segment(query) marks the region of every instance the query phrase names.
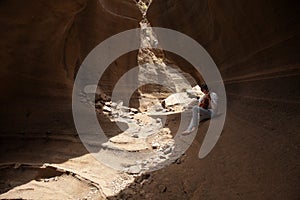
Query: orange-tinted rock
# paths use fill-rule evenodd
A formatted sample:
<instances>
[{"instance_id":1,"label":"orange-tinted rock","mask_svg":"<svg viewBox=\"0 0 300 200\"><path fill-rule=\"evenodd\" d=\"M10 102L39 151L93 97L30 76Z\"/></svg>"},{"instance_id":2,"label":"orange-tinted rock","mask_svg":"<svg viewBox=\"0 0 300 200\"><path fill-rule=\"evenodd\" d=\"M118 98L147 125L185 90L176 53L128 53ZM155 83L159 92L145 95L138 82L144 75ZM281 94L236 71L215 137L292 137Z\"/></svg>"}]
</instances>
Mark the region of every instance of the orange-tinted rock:
<instances>
[{"instance_id":1,"label":"orange-tinted rock","mask_svg":"<svg viewBox=\"0 0 300 200\"><path fill-rule=\"evenodd\" d=\"M299 3L295 1L286 1L274 2L257 0L253 1L247 1L205 0L201 1L187 0L157 0L152 3L147 15L151 25L174 29L190 36L201 44L209 53L217 65L225 83L228 103L227 117L222 137L213 151L208 157L200 161L194 161L198 146L189 152L190 159L180 167L170 167L169 170L179 171L184 170L191 165L195 166L195 170L188 170L181 176L177 173L178 179L173 176L169 182L178 183L182 178L190 182L185 187L189 194L186 199L266 199L270 198L291 199L299 195L298 189L299 181L295 178L299 172L295 167L300 164L297 158L299 151L298 145L300 141L299 133L299 111L300 59L299 55L300 43ZM157 179L171 176L169 172L159 174ZM174 195L183 199L183 195L174 187ZM195 74L192 68L182 68L191 74ZM161 199L171 196L160 195ZM198 136L201 144L203 136ZM188 173L191 173L189 177L184 176ZM148 191L153 191L154 186ZM199 131L198 135L204 133Z\"/></svg>"},{"instance_id":2,"label":"orange-tinted rock","mask_svg":"<svg viewBox=\"0 0 300 200\"><path fill-rule=\"evenodd\" d=\"M11 132L44 132L48 130L54 132L75 132L71 112L71 94L76 71L88 53L98 44L112 35L131 28L137 28L141 16L140 12L133 2L124 0L91 0L41 1L34 0L25 2L15 1L1 1L0 12L1 36L0 46L1 68L0 76L2 97L1 102L1 131L7 134ZM112 84L129 66L136 66L136 53L132 53L119 58L117 63L112 63L101 83L108 94Z\"/></svg>"}]
</instances>

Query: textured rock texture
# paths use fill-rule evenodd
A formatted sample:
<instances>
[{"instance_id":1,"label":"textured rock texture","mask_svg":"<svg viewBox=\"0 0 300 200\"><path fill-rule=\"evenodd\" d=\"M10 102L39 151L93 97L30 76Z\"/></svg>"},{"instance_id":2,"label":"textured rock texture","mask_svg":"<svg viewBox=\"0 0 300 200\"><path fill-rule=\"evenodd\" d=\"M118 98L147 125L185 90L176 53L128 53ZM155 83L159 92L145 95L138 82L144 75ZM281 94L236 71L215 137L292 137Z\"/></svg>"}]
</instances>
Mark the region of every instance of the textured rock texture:
<instances>
[{"instance_id":1,"label":"textured rock texture","mask_svg":"<svg viewBox=\"0 0 300 200\"><path fill-rule=\"evenodd\" d=\"M147 14L148 19L152 25L170 28L183 32L198 41L210 54L218 66L225 83L228 101L228 113L223 133L215 148L205 159L199 160L197 155L208 125L209 120L201 124L196 139L185 155L174 164L159 171L136 178L135 182L118 195L110 199L130 198L135 199L296 199L300 197L299 144L299 107L300 28L299 3L295 0L279 1L257 0L249 1L231 0L154 0ZM76 180L76 190L82 188L82 194L90 195L94 188L98 188L98 193L90 199L101 199L104 195L113 195L125 186L132 178L100 165L89 154L76 136L71 110L71 97L73 80L79 66L91 49L111 35L138 26L142 16L133 1L125 0L30 0L26 1L10 0L1 0L0 5L0 57L1 61L0 74L0 88L2 93L0 103L0 124L1 174L1 191L11 191L0 198L21 198L20 194L28 190L31 194L38 190L32 190L32 185L42 185L37 176L24 175L21 179L4 174L24 174L18 163L40 168L45 163L52 163L52 167L66 171L73 176L62 176L57 183L51 181L52 189ZM119 58L109 67L100 83L104 91L109 93L120 76L130 68L137 65L137 52L132 52ZM172 54L166 53L171 59L201 82L201 78L187 62ZM174 115L166 121L172 132L178 126L179 116ZM118 133L117 128L107 120L103 125L105 130ZM82 198L74 193L66 197L67 191L55 199ZM47 179L57 175L47 173L42 176ZM80 177L89 181L79 182L73 177ZM50 186L45 193L52 191ZM41 198L39 191L36 199Z\"/></svg>"},{"instance_id":2,"label":"textured rock texture","mask_svg":"<svg viewBox=\"0 0 300 200\"><path fill-rule=\"evenodd\" d=\"M275 2L263 1L227 1L203 0L199 1L189 0L155 0L148 11L148 19L153 26L160 26L177 30L190 36L199 42L210 54L216 63L224 80L228 101L228 112L223 134L216 147L210 155L202 160L197 160L196 153L202 141L204 130L198 132L198 138L187 154L184 162L177 166L172 166L154 175L154 182L167 185L166 192L160 193L153 183L142 188L160 197L159 199L167 198L172 199L293 199L299 196L299 167L299 162L297 158L299 153L299 102L299 85L300 59L299 55L300 43L299 3L295 1L279 1ZM193 75L193 70L187 67L182 69ZM176 59L175 55L168 55L171 57L180 63L180 59ZM176 171L176 176L172 176L170 171Z\"/></svg>"},{"instance_id":3,"label":"textured rock texture","mask_svg":"<svg viewBox=\"0 0 300 200\"><path fill-rule=\"evenodd\" d=\"M121 189L125 179L129 178L125 175L119 174L100 164L90 156L83 158L88 153L78 138L72 118L71 101L73 83L76 72L87 54L97 45L108 37L125 30L137 27L141 17L141 13L133 1L119 0L68 0L62 1L58 0L50 1L41 0L19 1L15 0L9 1L0 1L0 57L1 61L0 76L1 99L0 108L1 178L1 192L10 191L3 198L28 198L28 194L35 199L42 198L40 194L40 187L31 190L32 185L40 185L45 188L44 195L49 199L80 199L85 198L76 193L88 194L91 182L95 183L101 192L89 199L100 199L102 194L111 195ZM69 170L74 179L78 176L91 181L74 184L74 187L66 188L53 194L54 188L73 181L72 177L61 178L62 182L45 185L34 182L36 178L35 172L45 163L54 163ZM137 51L119 58L107 69L106 74L100 82L102 89L108 93L113 86L113 82L126 71L126 67L136 66ZM24 163L29 166L33 166L34 170L26 170L13 180L11 176L5 176L6 172L17 175L21 169L11 167L16 163ZM87 169L91 166L83 166L87 163L93 165L94 169ZM114 181L120 182L119 187L113 186ZM106 129L113 130L111 125L107 123ZM45 173L45 179L52 175ZM71 160L78 157L77 161ZM52 191L52 196L47 192ZM98 174L97 178L94 174Z\"/></svg>"},{"instance_id":4,"label":"textured rock texture","mask_svg":"<svg viewBox=\"0 0 300 200\"><path fill-rule=\"evenodd\" d=\"M12 1L1 1L1 40L0 44L1 58L1 90L3 98L1 98L1 125L3 132L39 132L45 130L57 132L73 130L73 125L71 111L71 100L72 86L76 71L87 54L98 44L112 35L131 28L136 28L141 17L140 12L133 2L129 1L88 0L66 1L37 1L33 0L28 2ZM101 81L104 91L109 93L115 81L131 66L136 66L136 57L137 53L133 52L127 56L120 57L108 68L104 77Z\"/></svg>"}]
</instances>

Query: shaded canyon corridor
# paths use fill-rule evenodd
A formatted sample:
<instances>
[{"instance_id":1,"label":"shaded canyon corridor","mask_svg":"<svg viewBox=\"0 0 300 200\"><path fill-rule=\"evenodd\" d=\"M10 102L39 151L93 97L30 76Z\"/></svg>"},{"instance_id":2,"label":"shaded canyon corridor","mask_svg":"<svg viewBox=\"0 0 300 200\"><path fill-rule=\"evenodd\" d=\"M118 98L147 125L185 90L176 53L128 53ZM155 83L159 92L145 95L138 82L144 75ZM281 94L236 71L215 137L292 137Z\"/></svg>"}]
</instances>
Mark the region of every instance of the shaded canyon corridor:
<instances>
[{"instance_id":1,"label":"shaded canyon corridor","mask_svg":"<svg viewBox=\"0 0 300 200\"><path fill-rule=\"evenodd\" d=\"M200 124L197 135L192 145L178 161L160 170L136 177L106 167L94 159L84 147L77 134L72 115L72 90L77 71L88 53L97 45L112 35L134 28L138 28L143 16L133 0L29 0L25 1L13 0L0 0L0 7L0 85L2 93L0 107L0 147L1 151L0 168L0 199L7 199L196 199L300 199L300 134L300 97L299 93L300 79L300 6L297 0L278 1L258 0L249 1L231 0L153 0L147 12L147 18L152 26L170 28L181 32L191 37L204 47L212 57L218 68L224 81L227 97L227 115L222 135L211 153L203 159L198 159L198 152L203 140L209 121ZM114 86L123 74L138 64L137 59L138 51L132 51L116 59L106 71L99 84L104 93L110 96ZM165 51L166 56L175 62L185 72L191 75L200 82L201 77L183 58ZM118 129L103 114L99 113L100 122L105 130ZM173 122L179 119L174 116Z\"/></svg>"}]
</instances>

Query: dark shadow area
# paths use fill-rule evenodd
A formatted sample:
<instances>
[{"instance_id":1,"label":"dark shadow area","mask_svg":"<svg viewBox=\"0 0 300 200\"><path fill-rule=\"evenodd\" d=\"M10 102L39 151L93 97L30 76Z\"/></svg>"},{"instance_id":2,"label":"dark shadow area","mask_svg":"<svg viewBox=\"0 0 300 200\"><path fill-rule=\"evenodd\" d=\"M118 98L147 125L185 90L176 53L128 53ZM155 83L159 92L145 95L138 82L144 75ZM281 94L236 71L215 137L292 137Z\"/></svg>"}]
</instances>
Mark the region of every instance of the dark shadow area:
<instances>
[{"instance_id":1,"label":"dark shadow area","mask_svg":"<svg viewBox=\"0 0 300 200\"><path fill-rule=\"evenodd\" d=\"M4 193L17 186L33 180L41 181L43 179L47 179L62 175L63 173L64 172L60 172L55 169L47 167L48 168L38 168L42 166L28 166L24 165L18 166L12 165L8 165L4 167L3 166L1 167L0 182L0 193Z\"/></svg>"},{"instance_id":2,"label":"dark shadow area","mask_svg":"<svg viewBox=\"0 0 300 200\"><path fill-rule=\"evenodd\" d=\"M140 12L133 2L114 0L106 1L90 0L75 1L71 0L53 2L42 0L31 0L26 2L12 1L1 1L0 12L1 35L0 48L0 55L2 63L0 71L0 87L3 94L0 103L0 149L1 153L0 160L1 166L23 164L27 166L49 163L61 164L71 159L80 157L89 154L79 139L74 125L72 113L72 96L73 82L80 65L93 48L107 38L122 31L137 27L137 22L141 17ZM22 171L23 167L16 169L9 167L0 169L1 182L0 189L1 193L5 192L14 187L25 184L39 177L39 172L44 173L45 169L26 169L26 173ZM136 66L136 54L124 55L118 62L118 70L123 66ZM111 77L119 77L117 72L109 72L104 75L109 77L108 79L113 80ZM116 135L119 131L114 124L109 125L106 120L106 126L116 130ZM102 4L113 9L114 15L104 8ZM129 20L123 16L129 16ZM119 73L123 73L122 69Z\"/></svg>"}]
</instances>

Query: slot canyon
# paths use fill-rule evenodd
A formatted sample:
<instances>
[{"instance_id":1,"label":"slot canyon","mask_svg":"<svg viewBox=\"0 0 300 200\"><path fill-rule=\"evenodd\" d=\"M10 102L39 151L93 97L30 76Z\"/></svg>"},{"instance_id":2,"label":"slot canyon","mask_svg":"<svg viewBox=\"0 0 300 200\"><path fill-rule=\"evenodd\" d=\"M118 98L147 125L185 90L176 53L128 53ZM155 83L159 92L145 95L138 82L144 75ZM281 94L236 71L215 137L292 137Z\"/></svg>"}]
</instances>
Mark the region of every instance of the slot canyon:
<instances>
[{"instance_id":1,"label":"slot canyon","mask_svg":"<svg viewBox=\"0 0 300 200\"><path fill-rule=\"evenodd\" d=\"M1 61L0 74L1 89L0 114L0 199L151 199L155 200L164 199L177 200L188 199L279 199L295 200L300 198L300 137L299 133L300 127L300 3L295 0L278 1L258 0L247 1L235 0L93 0L0 0L0 57ZM196 100L186 94L205 82L203 77L188 60L172 52L163 50L163 43L152 27L166 28L185 34L201 45L211 57L222 77L226 92L227 110L223 130L214 147L208 155L199 160L198 154L211 120L201 122L188 149L172 161L171 156L177 143L175 134L182 138L179 123L184 113L191 113L190 107L174 104L166 108L172 95L184 96L185 103ZM106 159L112 159L115 152L127 152L131 155L145 156L144 161L137 166L125 158L122 170L110 167L97 160L83 143L74 123L72 108L72 96L76 77L90 52L105 40L124 31L141 28L141 47L120 56L107 66L96 87L92 86L82 93L81 101L95 110L98 121L109 140L101 145L100 153ZM154 84L146 84L134 91L128 103L112 100L114 88L125 74L138 65L139 71L136 80L143 83L155 78L154 74L160 74L167 87ZM169 158L169 164L156 170L146 171L153 165L157 166ZM143 48L149 44L158 48ZM124 85L120 91L127 90ZM160 114L166 117L157 118Z\"/></svg>"}]
</instances>

